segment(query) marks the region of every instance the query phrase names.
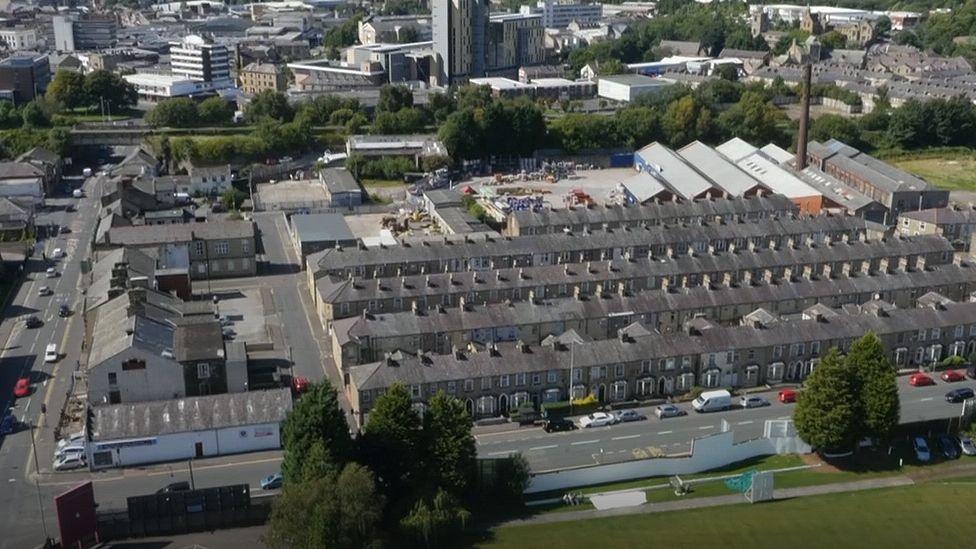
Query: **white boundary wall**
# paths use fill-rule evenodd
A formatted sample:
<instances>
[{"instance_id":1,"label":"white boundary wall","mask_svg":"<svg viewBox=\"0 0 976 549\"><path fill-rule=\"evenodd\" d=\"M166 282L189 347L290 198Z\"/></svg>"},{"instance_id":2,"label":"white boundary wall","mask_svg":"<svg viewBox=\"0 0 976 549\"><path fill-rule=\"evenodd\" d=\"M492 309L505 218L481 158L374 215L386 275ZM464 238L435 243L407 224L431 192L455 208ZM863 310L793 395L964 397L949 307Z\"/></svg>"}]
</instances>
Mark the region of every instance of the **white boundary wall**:
<instances>
[{"instance_id":1,"label":"white boundary wall","mask_svg":"<svg viewBox=\"0 0 976 549\"><path fill-rule=\"evenodd\" d=\"M734 432L728 431L692 440L691 454L678 457L654 458L550 472L532 475L526 494L559 490L584 486L658 476L667 476L699 473L760 456L777 454L810 453L810 446L795 436L766 437L749 440L738 444L734 443Z\"/></svg>"}]
</instances>

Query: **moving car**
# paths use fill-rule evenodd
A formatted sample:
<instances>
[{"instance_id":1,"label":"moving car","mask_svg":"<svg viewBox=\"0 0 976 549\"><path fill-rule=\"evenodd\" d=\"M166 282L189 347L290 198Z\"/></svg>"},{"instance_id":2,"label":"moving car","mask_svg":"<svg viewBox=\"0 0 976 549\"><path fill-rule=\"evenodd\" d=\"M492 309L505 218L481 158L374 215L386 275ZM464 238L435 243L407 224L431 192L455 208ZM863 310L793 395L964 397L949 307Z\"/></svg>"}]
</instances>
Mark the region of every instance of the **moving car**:
<instances>
[{"instance_id":1,"label":"moving car","mask_svg":"<svg viewBox=\"0 0 976 549\"><path fill-rule=\"evenodd\" d=\"M74 189L72 192L72 196L75 198L81 198L85 195L82 189Z\"/></svg>"},{"instance_id":2,"label":"moving car","mask_svg":"<svg viewBox=\"0 0 976 549\"><path fill-rule=\"evenodd\" d=\"M798 392L793 389L784 389L779 391L777 399L782 403L795 403L796 401Z\"/></svg>"},{"instance_id":3,"label":"moving car","mask_svg":"<svg viewBox=\"0 0 976 549\"><path fill-rule=\"evenodd\" d=\"M29 378L23 377L18 379L13 390L14 397L21 398L30 395L30 382Z\"/></svg>"},{"instance_id":4,"label":"moving car","mask_svg":"<svg viewBox=\"0 0 976 549\"><path fill-rule=\"evenodd\" d=\"M54 259L58 259L62 257L63 257L64 253L62 249L60 248L55 248L52 253L51 257Z\"/></svg>"},{"instance_id":5,"label":"moving car","mask_svg":"<svg viewBox=\"0 0 976 549\"><path fill-rule=\"evenodd\" d=\"M946 401L950 403L958 403L975 396L973 388L965 387L954 389L945 394Z\"/></svg>"},{"instance_id":6,"label":"moving car","mask_svg":"<svg viewBox=\"0 0 976 549\"><path fill-rule=\"evenodd\" d=\"M28 315L24 321L26 328L31 329L40 327L42 325L42 321L37 317L33 315Z\"/></svg>"},{"instance_id":7,"label":"moving car","mask_svg":"<svg viewBox=\"0 0 976 549\"><path fill-rule=\"evenodd\" d=\"M46 277L49 278L56 278L58 275L58 273L54 267L50 267L46 269Z\"/></svg>"},{"instance_id":8,"label":"moving car","mask_svg":"<svg viewBox=\"0 0 976 549\"><path fill-rule=\"evenodd\" d=\"M921 462L928 462L932 458L926 440L922 437L916 437L913 441L913 446L917 460Z\"/></svg>"},{"instance_id":9,"label":"moving car","mask_svg":"<svg viewBox=\"0 0 976 549\"><path fill-rule=\"evenodd\" d=\"M65 303L61 303L59 306L59 312L58 310L59 317L68 317L71 313L70 307Z\"/></svg>"},{"instance_id":10,"label":"moving car","mask_svg":"<svg viewBox=\"0 0 976 549\"><path fill-rule=\"evenodd\" d=\"M12 413L8 411L0 420L0 435L6 435L12 433L15 429L17 425L17 421L15 417Z\"/></svg>"},{"instance_id":11,"label":"moving car","mask_svg":"<svg viewBox=\"0 0 976 549\"><path fill-rule=\"evenodd\" d=\"M44 362L48 363L57 361L59 357L56 343L49 343L46 348L44 358Z\"/></svg>"},{"instance_id":12,"label":"moving car","mask_svg":"<svg viewBox=\"0 0 976 549\"><path fill-rule=\"evenodd\" d=\"M762 397L753 395L754 396L741 396L739 403L742 408L752 408L768 406L771 405L769 401Z\"/></svg>"},{"instance_id":13,"label":"moving car","mask_svg":"<svg viewBox=\"0 0 976 549\"><path fill-rule=\"evenodd\" d=\"M577 428L576 424L571 421L564 418L556 418L552 419L548 419L543 421L543 430L548 433L574 430Z\"/></svg>"},{"instance_id":14,"label":"moving car","mask_svg":"<svg viewBox=\"0 0 976 549\"><path fill-rule=\"evenodd\" d=\"M942 454L947 459L957 459L959 456L959 450L955 442L951 436L947 434L940 434L937 439L937 443Z\"/></svg>"},{"instance_id":15,"label":"moving car","mask_svg":"<svg viewBox=\"0 0 976 549\"><path fill-rule=\"evenodd\" d=\"M283 476L281 472L269 475L260 481L261 488L265 490L270 490L277 489L281 487L283 482Z\"/></svg>"},{"instance_id":16,"label":"moving car","mask_svg":"<svg viewBox=\"0 0 976 549\"><path fill-rule=\"evenodd\" d=\"M927 375L922 373L915 373L910 376L909 380L909 384L913 386L928 386L936 384L933 379Z\"/></svg>"},{"instance_id":17,"label":"moving car","mask_svg":"<svg viewBox=\"0 0 976 549\"><path fill-rule=\"evenodd\" d=\"M179 481L168 484L156 492L158 494L162 494L176 492L189 491L191 488L189 482L185 481Z\"/></svg>"},{"instance_id":18,"label":"moving car","mask_svg":"<svg viewBox=\"0 0 976 549\"><path fill-rule=\"evenodd\" d=\"M703 392L692 402L692 406L695 411L701 413L724 411L732 408L732 397L728 390L716 390L714 391L707 391Z\"/></svg>"},{"instance_id":19,"label":"moving car","mask_svg":"<svg viewBox=\"0 0 976 549\"><path fill-rule=\"evenodd\" d=\"M595 412L583 417L579 421L581 427L584 428L608 426L612 425L617 422L613 415L603 412Z\"/></svg>"},{"instance_id":20,"label":"moving car","mask_svg":"<svg viewBox=\"0 0 976 549\"><path fill-rule=\"evenodd\" d=\"M54 459L53 467L55 471L64 471L82 468L86 466L84 455L73 454Z\"/></svg>"},{"instance_id":21,"label":"moving car","mask_svg":"<svg viewBox=\"0 0 976 549\"><path fill-rule=\"evenodd\" d=\"M627 422L647 420L647 417L634 410L624 410L613 413L616 422Z\"/></svg>"},{"instance_id":22,"label":"moving car","mask_svg":"<svg viewBox=\"0 0 976 549\"><path fill-rule=\"evenodd\" d=\"M41 286L38 291L38 295L41 296L49 296L53 294L53 291L47 286Z\"/></svg>"},{"instance_id":23,"label":"moving car","mask_svg":"<svg viewBox=\"0 0 976 549\"><path fill-rule=\"evenodd\" d=\"M63 225L59 227L59 233L62 234L68 234L72 232L70 228L71 227L65 226L67 225Z\"/></svg>"},{"instance_id":24,"label":"moving car","mask_svg":"<svg viewBox=\"0 0 976 549\"><path fill-rule=\"evenodd\" d=\"M307 377L301 376L294 376L291 381L291 386L292 392L296 395L300 395L304 393L308 390L309 386L309 381Z\"/></svg>"},{"instance_id":25,"label":"moving car","mask_svg":"<svg viewBox=\"0 0 976 549\"><path fill-rule=\"evenodd\" d=\"M956 382L966 380L965 375L958 371L954 370L947 370L940 375L940 378L945 382Z\"/></svg>"},{"instance_id":26,"label":"moving car","mask_svg":"<svg viewBox=\"0 0 976 549\"><path fill-rule=\"evenodd\" d=\"M964 436L959 439L959 445L961 449L962 453L968 456L972 456L976 455L976 444L974 444L973 440L967 436Z\"/></svg>"},{"instance_id":27,"label":"moving car","mask_svg":"<svg viewBox=\"0 0 976 549\"><path fill-rule=\"evenodd\" d=\"M655 407L655 415L660 419L664 419L672 417L677 417L687 415L686 411L672 404L665 404Z\"/></svg>"}]
</instances>

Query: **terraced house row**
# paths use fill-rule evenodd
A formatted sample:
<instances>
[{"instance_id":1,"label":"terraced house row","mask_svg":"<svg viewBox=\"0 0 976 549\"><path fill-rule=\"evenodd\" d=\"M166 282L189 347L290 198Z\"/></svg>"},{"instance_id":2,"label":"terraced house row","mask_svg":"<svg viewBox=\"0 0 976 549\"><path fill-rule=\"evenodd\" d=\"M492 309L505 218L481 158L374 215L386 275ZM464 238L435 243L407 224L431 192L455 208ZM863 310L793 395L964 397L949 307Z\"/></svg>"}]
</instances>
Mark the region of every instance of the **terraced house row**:
<instances>
[{"instance_id":1,"label":"terraced house row","mask_svg":"<svg viewBox=\"0 0 976 549\"><path fill-rule=\"evenodd\" d=\"M686 392L693 387L745 387L801 380L816 368L821 356L832 346L844 351L860 336L870 331L878 334L892 362L899 367L935 362L949 355L962 356L976 351L976 302L955 302L932 292L919 298L917 308L901 309L881 300L834 310L819 304L806 309L799 318L785 319L762 310L750 316L744 326L723 327L700 317L689 322L686 333L664 334L649 332L633 337L623 330L619 338L588 341L572 338L548 338L546 345L534 346L523 342L490 344L484 351L457 350L447 355L396 352L379 361L348 368L346 390L355 413L364 420L376 398L396 382L407 386L414 400L421 405L439 390L460 397L475 417L495 416L529 402L536 404L592 394L603 402L641 400Z\"/></svg>"},{"instance_id":2,"label":"terraced house row","mask_svg":"<svg viewBox=\"0 0 976 549\"><path fill-rule=\"evenodd\" d=\"M701 317L723 325L733 325L759 308L781 316L797 314L818 303L833 308L849 305L861 305L877 298L903 308L914 306L920 296L934 291L955 300L967 300L976 289L976 268L968 264L948 264L927 269L886 273L840 275L834 278L802 279L792 283L759 283L755 285L695 287L665 292L652 290L625 296L613 294L600 298L560 298L447 308L439 307L426 311L369 314L333 321L331 333L333 356L341 369L378 360L386 353L400 351L445 354L455 349L482 348L493 343L519 341L533 345L571 330L585 340L615 338L620 330L635 322L664 334L679 332L692 318Z\"/></svg>"},{"instance_id":3,"label":"terraced house row","mask_svg":"<svg viewBox=\"0 0 976 549\"><path fill-rule=\"evenodd\" d=\"M315 303L324 326L337 319L361 314L459 306L477 303L493 303L575 296L629 295L641 291L701 286L746 284L803 278L829 277L841 274L904 271L952 262L953 245L941 237L931 235L868 240L861 232L862 240L852 241L845 235L840 242L816 240L811 236L802 243L789 236L786 247L781 247L771 238L767 248L756 248L751 240L747 249L740 251L732 244L722 253L711 247L703 255L689 248L689 255L677 256L670 246L664 256L627 257L622 260L594 261L477 271L360 279L356 277L327 277L315 281Z\"/></svg>"},{"instance_id":4,"label":"terraced house row","mask_svg":"<svg viewBox=\"0 0 976 549\"><path fill-rule=\"evenodd\" d=\"M306 264L309 287L314 289L316 280L327 276L375 278L423 274L613 260L653 256L662 258L670 248L675 255L685 254L690 249L703 253L710 249L721 252L732 246L738 249L746 249L751 241L753 247L784 246L791 237L794 242L803 242L807 239L840 241L843 236L853 241L868 233L864 220L855 217L823 215L814 217L788 215L753 221L741 220L729 223L706 223L699 225L670 225L648 226L637 229L606 230L518 237L445 237L441 240L407 239L398 246L344 248L338 247L309 255Z\"/></svg>"}]
</instances>

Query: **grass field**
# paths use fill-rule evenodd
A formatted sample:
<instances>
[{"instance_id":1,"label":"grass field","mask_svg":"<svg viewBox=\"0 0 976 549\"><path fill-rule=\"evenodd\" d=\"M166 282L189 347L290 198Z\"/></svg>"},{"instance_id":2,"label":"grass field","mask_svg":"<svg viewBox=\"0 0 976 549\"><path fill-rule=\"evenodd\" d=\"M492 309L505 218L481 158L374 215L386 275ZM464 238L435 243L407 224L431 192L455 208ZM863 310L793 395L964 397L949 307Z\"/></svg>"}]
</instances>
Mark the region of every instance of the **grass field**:
<instances>
[{"instance_id":1,"label":"grass field","mask_svg":"<svg viewBox=\"0 0 976 549\"><path fill-rule=\"evenodd\" d=\"M951 154L947 156L936 156L929 158L924 157L918 158L891 159L887 161L902 169L920 176L943 189L976 192L976 155Z\"/></svg>"},{"instance_id":2,"label":"grass field","mask_svg":"<svg viewBox=\"0 0 976 549\"><path fill-rule=\"evenodd\" d=\"M747 504L656 514L640 514L621 517L495 529L476 547L491 548L557 547L561 549L590 549L594 547L687 548L701 549L742 547L752 549L779 549L785 546L792 549L884 547L891 548L928 546L934 543L951 547L972 547L976 526L964 512L976 504L976 487L970 478L897 488L807 497L756 505Z\"/></svg>"}]
</instances>

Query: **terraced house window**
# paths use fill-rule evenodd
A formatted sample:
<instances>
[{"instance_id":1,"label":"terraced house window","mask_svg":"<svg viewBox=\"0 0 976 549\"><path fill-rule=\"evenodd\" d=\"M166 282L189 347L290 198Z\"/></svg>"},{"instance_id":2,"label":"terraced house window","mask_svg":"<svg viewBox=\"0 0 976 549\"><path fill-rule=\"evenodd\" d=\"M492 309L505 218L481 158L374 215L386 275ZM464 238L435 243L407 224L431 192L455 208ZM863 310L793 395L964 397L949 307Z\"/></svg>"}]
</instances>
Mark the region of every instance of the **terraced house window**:
<instances>
[{"instance_id":1,"label":"terraced house window","mask_svg":"<svg viewBox=\"0 0 976 549\"><path fill-rule=\"evenodd\" d=\"M218 241L215 246L215 253L219 255L225 255L229 254L229 243L226 241Z\"/></svg>"},{"instance_id":2,"label":"terraced house window","mask_svg":"<svg viewBox=\"0 0 976 549\"><path fill-rule=\"evenodd\" d=\"M474 390L474 381L471 379L466 379L464 382L464 391L466 392L470 392Z\"/></svg>"}]
</instances>

